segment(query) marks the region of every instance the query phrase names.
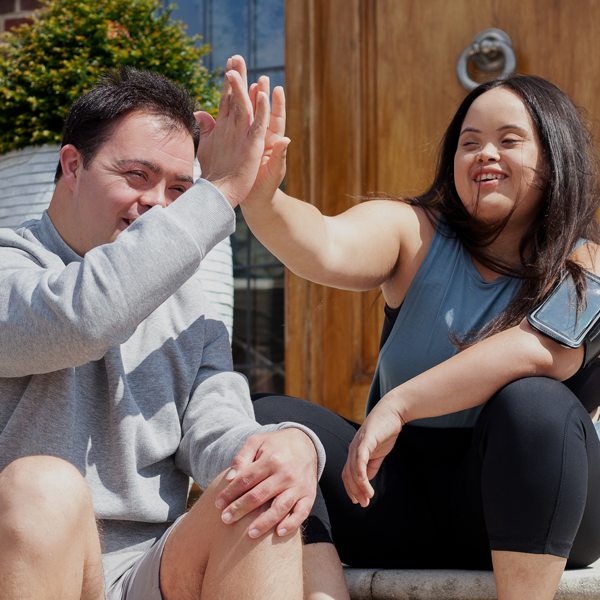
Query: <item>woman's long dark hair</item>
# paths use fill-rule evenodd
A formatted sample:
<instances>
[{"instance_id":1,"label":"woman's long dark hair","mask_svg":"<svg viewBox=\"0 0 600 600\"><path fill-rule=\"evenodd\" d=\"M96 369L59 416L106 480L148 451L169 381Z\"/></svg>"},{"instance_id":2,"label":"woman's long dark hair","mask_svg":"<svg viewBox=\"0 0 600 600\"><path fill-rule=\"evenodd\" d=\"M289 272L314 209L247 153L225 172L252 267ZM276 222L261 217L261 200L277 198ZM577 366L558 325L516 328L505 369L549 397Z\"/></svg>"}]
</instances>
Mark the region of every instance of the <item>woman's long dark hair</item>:
<instances>
[{"instance_id":1,"label":"woman's long dark hair","mask_svg":"<svg viewBox=\"0 0 600 600\"><path fill-rule=\"evenodd\" d=\"M598 177L598 158L591 134L574 105L558 87L539 77L518 75L481 84L466 96L446 131L440 147L435 178L429 190L420 196L404 200L410 204L423 207L432 222L436 223L438 213L444 215L446 223L471 255L482 264L498 273L524 279L521 288L509 305L482 329L454 342L462 350L477 341L516 325L524 318L529 310L541 302L552 283L568 271L575 280L579 298L583 297L585 282L582 269L568 258L577 241L582 238L598 243L600 239L600 230L595 216L600 200ZM538 215L520 242L521 265L517 268L489 255L486 249L495 240L509 220L510 214L500 223L488 225L476 220L466 209L457 193L454 180L454 159L463 122L472 102L484 93L498 87L510 90L521 98L530 115L539 138L544 165L538 176L543 199Z\"/></svg>"}]
</instances>

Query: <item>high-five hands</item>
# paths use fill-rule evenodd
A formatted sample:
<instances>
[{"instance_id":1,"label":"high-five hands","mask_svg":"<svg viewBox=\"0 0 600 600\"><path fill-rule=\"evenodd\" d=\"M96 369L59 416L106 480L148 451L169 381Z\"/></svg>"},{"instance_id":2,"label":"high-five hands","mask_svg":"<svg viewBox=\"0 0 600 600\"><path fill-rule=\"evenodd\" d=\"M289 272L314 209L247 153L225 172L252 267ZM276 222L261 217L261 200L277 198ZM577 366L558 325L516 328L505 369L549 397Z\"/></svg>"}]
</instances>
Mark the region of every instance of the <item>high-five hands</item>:
<instances>
[{"instance_id":1,"label":"high-five hands","mask_svg":"<svg viewBox=\"0 0 600 600\"><path fill-rule=\"evenodd\" d=\"M248 94L246 68L244 60L240 55L228 59L218 115L216 121L207 113L201 111L194 114L200 126L200 142L197 155L202 169L202 177L217 186L234 208L248 195L255 182L265 150L265 137L269 123L269 95L261 91L256 92L253 105Z\"/></svg>"}]
</instances>

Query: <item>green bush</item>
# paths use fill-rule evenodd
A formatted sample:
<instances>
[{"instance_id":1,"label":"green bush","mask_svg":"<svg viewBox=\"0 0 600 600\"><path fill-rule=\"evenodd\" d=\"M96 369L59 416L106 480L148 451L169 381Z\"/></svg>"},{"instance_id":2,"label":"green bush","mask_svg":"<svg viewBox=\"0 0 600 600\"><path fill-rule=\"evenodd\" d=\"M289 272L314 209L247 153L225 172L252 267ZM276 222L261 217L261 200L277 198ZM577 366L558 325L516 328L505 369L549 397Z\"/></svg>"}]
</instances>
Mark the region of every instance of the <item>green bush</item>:
<instances>
[{"instance_id":1,"label":"green bush","mask_svg":"<svg viewBox=\"0 0 600 600\"><path fill-rule=\"evenodd\" d=\"M207 46L196 47L197 38L185 36L185 26L180 22L170 22L170 11L160 11L161 2L156 0L41 0L46 6L36 13L32 24L23 25L14 32L2 35L0 50L0 153L32 145L60 143L64 120L71 104L81 95L92 87L103 71L120 66L128 66L155 71L184 86L198 101L198 107L216 115L219 91L211 73L201 64L200 59L208 50Z\"/></svg>"}]
</instances>

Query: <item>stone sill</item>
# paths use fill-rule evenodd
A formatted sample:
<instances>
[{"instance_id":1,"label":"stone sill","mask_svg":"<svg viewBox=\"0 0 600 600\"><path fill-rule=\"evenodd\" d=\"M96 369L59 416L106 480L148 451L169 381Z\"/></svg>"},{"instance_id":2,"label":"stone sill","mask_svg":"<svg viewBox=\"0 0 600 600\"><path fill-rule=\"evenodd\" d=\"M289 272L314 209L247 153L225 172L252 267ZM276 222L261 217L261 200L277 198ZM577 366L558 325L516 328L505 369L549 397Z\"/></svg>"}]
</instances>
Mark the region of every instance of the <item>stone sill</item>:
<instances>
[{"instance_id":1,"label":"stone sill","mask_svg":"<svg viewBox=\"0 0 600 600\"><path fill-rule=\"evenodd\" d=\"M493 573L489 571L445 570L386 570L345 568L345 574L352 600L497 600ZM600 560L586 569L565 571L556 595L555 600L600 600Z\"/></svg>"}]
</instances>

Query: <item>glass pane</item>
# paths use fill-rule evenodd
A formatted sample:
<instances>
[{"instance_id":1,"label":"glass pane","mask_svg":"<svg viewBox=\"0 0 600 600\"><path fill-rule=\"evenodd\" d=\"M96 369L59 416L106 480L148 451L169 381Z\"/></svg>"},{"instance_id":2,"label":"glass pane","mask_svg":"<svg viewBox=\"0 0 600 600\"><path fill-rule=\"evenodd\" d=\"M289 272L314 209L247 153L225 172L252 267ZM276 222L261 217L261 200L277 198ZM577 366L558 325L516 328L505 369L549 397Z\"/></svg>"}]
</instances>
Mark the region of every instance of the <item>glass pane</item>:
<instances>
[{"instance_id":1,"label":"glass pane","mask_svg":"<svg viewBox=\"0 0 600 600\"><path fill-rule=\"evenodd\" d=\"M235 368L246 374L257 385L251 384L251 392L283 391L283 388L275 390L271 387L273 382L266 388L258 386L259 382L264 380L269 370L283 381L284 368L284 270L282 266L276 269L252 268L248 274L244 269L238 270L234 279L234 311L233 354Z\"/></svg>"},{"instance_id":2,"label":"glass pane","mask_svg":"<svg viewBox=\"0 0 600 600\"><path fill-rule=\"evenodd\" d=\"M191 36L194 36L198 34L204 35L203 10L204 0L178 0L172 3L166 2L167 6L170 4L176 4L177 8L171 13L171 18L174 20L182 20L187 26L186 33Z\"/></svg>"},{"instance_id":3,"label":"glass pane","mask_svg":"<svg viewBox=\"0 0 600 600\"><path fill-rule=\"evenodd\" d=\"M263 246L249 230L239 206L236 210L237 223L235 232L231 238L234 266L245 265L259 265L276 263L280 264L278 260Z\"/></svg>"},{"instance_id":4,"label":"glass pane","mask_svg":"<svg viewBox=\"0 0 600 600\"><path fill-rule=\"evenodd\" d=\"M213 58L213 68L220 67L224 69L227 59L234 54L240 54L248 59L248 13L246 0L212 0L212 20L211 34L207 40L211 43Z\"/></svg>"},{"instance_id":5,"label":"glass pane","mask_svg":"<svg viewBox=\"0 0 600 600\"><path fill-rule=\"evenodd\" d=\"M285 374L284 339L284 267L250 232L238 207L236 233L231 237L234 266L234 324L232 348L235 368L247 376L252 392L267 392L284 393ZM177 0L178 7L171 16L187 23L189 35L202 34L203 41L211 45L212 53L204 58L204 63L209 69L224 68L227 58L236 53L245 56L249 69L249 79L252 83L263 73L270 76L272 87L284 84L284 0Z\"/></svg>"},{"instance_id":6,"label":"glass pane","mask_svg":"<svg viewBox=\"0 0 600 600\"><path fill-rule=\"evenodd\" d=\"M271 89L279 85L284 86L284 71L283 67L279 67L275 68L264 68L248 69L248 78L250 83L256 82L261 75L266 75L270 77L271 83Z\"/></svg>"},{"instance_id":7,"label":"glass pane","mask_svg":"<svg viewBox=\"0 0 600 600\"><path fill-rule=\"evenodd\" d=\"M259 68L272 67L282 67L284 63L284 4L282 0L254 0L255 4L255 43L256 55L254 65Z\"/></svg>"},{"instance_id":8,"label":"glass pane","mask_svg":"<svg viewBox=\"0 0 600 600\"><path fill-rule=\"evenodd\" d=\"M254 369L241 368L237 370L245 375L248 380L250 389L252 394L257 393L268 393L285 394L285 372L283 366L273 369L258 368Z\"/></svg>"}]
</instances>

